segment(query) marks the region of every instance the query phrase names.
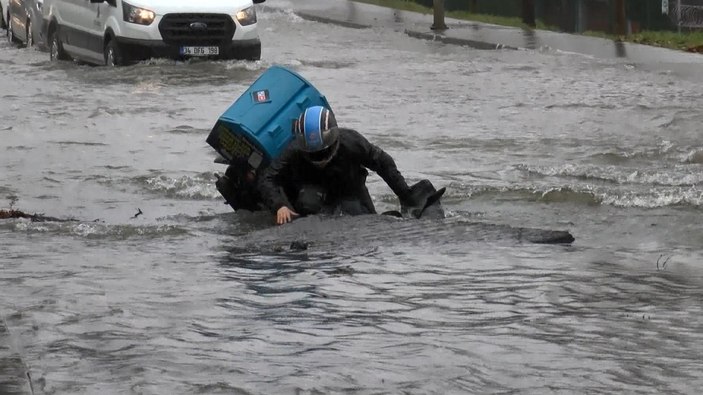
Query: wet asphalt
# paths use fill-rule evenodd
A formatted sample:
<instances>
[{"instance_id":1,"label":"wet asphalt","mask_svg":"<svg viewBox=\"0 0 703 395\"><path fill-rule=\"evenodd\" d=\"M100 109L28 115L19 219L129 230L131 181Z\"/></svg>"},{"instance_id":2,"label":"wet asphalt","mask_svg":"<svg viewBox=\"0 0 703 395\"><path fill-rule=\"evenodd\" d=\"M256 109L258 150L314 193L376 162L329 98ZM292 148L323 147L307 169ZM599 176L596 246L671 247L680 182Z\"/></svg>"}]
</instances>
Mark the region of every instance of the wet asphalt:
<instances>
[{"instance_id":1,"label":"wet asphalt","mask_svg":"<svg viewBox=\"0 0 703 395\"><path fill-rule=\"evenodd\" d=\"M0 316L0 390L28 393L24 372L30 371L35 392L48 394L377 393L642 393L697 394L703 386L703 291L701 209L703 205L702 84L663 65L539 46L534 51L517 44L493 51L412 37L406 31L428 33L429 16L405 15L344 1L279 1L259 7L264 58L258 62L152 60L124 68L93 67L71 62L50 63L47 53L0 44L0 203L77 222L0 221ZM426 178L448 190L442 199L448 218L440 221L399 221L387 217L312 218L275 228L270 213L232 212L214 187L214 173L225 170L205 140L216 119L262 73L275 63L298 71L326 95L341 123L358 130L392 155L410 182ZM529 228L570 230L577 239L571 246L530 243ZM377 175L368 176L369 190L379 212L398 208L398 200ZM358 15L329 24L300 17L306 12L330 19L336 13ZM673 59L689 55L665 51ZM452 20L450 34L461 32ZM415 28L407 21L422 17Z\"/></svg>"}]
</instances>

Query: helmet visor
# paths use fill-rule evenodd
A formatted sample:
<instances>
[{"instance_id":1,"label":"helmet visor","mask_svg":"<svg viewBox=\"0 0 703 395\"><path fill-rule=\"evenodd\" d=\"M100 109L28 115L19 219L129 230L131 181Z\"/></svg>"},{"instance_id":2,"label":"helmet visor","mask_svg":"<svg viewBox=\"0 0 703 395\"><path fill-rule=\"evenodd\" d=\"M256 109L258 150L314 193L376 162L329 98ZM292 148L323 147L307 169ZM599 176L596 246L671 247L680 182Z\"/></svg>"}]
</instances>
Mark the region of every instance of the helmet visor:
<instances>
[{"instance_id":1,"label":"helmet visor","mask_svg":"<svg viewBox=\"0 0 703 395\"><path fill-rule=\"evenodd\" d=\"M327 164L335 155L337 151L339 143L337 142L324 149L317 151L313 152L309 152L304 154L307 160L315 165L319 166L323 166Z\"/></svg>"}]
</instances>

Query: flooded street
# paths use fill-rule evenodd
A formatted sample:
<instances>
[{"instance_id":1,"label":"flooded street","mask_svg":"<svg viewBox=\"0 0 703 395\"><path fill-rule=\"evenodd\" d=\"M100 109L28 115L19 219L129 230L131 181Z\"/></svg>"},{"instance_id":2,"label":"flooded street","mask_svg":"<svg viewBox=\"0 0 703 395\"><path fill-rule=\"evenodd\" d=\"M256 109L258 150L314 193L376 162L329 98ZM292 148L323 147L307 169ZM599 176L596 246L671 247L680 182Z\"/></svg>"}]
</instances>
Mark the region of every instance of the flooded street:
<instances>
[{"instance_id":1,"label":"flooded street","mask_svg":"<svg viewBox=\"0 0 703 395\"><path fill-rule=\"evenodd\" d=\"M645 393L696 394L703 386L703 142L703 84L662 69L641 67L621 59L601 59L546 49L486 51L416 39L390 29L356 29L303 20L283 3L259 8L263 60L221 62L156 60L122 68L93 67L70 62L50 63L48 53L0 44L0 209L14 208L75 221L61 222L0 221L0 394L237 394L402 393L421 394L496 393ZM443 221L396 221L365 218L309 219L275 229L269 213L233 213L216 190L214 173L226 170L205 140L216 120L262 72L275 63L296 70L326 95L341 125L356 129L391 154L410 183L426 178L448 189L442 201L449 217ZM577 238L571 246L531 244L517 228L568 230ZM379 176L370 176L369 189L379 211L398 209L397 199ZM291 240L308 240L308 251L290 251Z\"/></svg>"}]
</instances>

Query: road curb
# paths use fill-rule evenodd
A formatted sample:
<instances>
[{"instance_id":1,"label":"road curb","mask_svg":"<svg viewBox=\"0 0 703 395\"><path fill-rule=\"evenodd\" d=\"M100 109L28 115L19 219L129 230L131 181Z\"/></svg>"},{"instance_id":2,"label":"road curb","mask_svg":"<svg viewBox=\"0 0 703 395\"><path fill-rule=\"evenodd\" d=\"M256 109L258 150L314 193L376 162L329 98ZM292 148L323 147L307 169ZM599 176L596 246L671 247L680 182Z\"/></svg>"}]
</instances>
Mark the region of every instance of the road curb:
<instances>
[{"instance_id":1,"label":"road curb","mask_svg":"<svg viewBox=\"0 0 703 395\"><path fill-rule=\"evenodd\" d=\"M453 37L449 37L440 33L418 31L405 29L404 33L413 38L436 42L440 42L453 45L466 46L476 49L483 50L501 50L505 49L512 50L518 50L519 48L498 43L460 38ZM354 29L369 29L374 27L371 25L361 24L302 11L298 11L294 14L305 20L321 23L331 24Z\"/></svg>"},{"instance_id":2,"label":"road curb","mask_svg":"<svg viewBox=\"0 0 703 395\"><path fill-rule=\"evenodd\" d=\"M468 46L475 49L486 50L501 50L505 49L510 50L518 50L519 48L506 45L483 41L450 37L436 33L421 32L409 30L405 30L405 34L411 37L421 39L455 45Z\"/></svg>"},{"instance_id":3,"label":"road curb","mask_svg":"<svg viewBox=\"0 0 703 395\"><path fill-rule=\"evenodd\" d=\"M294 14L305 20L316 22L338 25L340 26L357 29L368 29L373 27L371 25L367 25L331 18L322 16L306 12L301 12L299 11Z\"/></svg>"}]
</instances>

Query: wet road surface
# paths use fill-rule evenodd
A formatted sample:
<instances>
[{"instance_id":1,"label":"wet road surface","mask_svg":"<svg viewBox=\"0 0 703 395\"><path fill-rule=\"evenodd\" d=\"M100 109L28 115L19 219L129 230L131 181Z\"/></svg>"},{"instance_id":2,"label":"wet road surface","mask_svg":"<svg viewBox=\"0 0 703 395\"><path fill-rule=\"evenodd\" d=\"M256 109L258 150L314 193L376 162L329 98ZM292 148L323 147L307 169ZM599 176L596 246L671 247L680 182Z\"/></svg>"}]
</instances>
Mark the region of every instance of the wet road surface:
<instances>
[{"instance_id":1,"label":"wet road surface","mask_svg":"<svg viewBox=\"0 0 703 395\"><path fill-rule=\"evenodd\" d=\"M351 393L621 392L696 393L701 386L703 270L700 265L703 146L700 142L703 101L701 85L665 69L652 70L625 62L551 50L487 51L415 39L392 28L353 29L301 19L285 1L279 8L261 7L262 62L153 61L114 70L71 63L50 64L46 53L0 45L0 137L2 142L0 196L16 208L79 221L38 223L16 220L0 222L0 308L7 330L0 330L0 382L26 392L22 371L30 371L35 393L68 394L121 393ZM443 201L449 217L445 222L396 222L341 218L304 222L268 231L274 219L264 213L232 213L216 192L213 172L223 172L205 138L217 118L262 71L276 63L295 69L327 95L340 123L359 130L392 155L410 182L425 178L448 188ZM500 231L517 227L571 230L577 241L571 246L535 245ZM397 200L380 178L372 175L368 186L379 211L397 209ZM297 232L311 243L304 252L287 248Z\"/></svg>"}]
</instances>

